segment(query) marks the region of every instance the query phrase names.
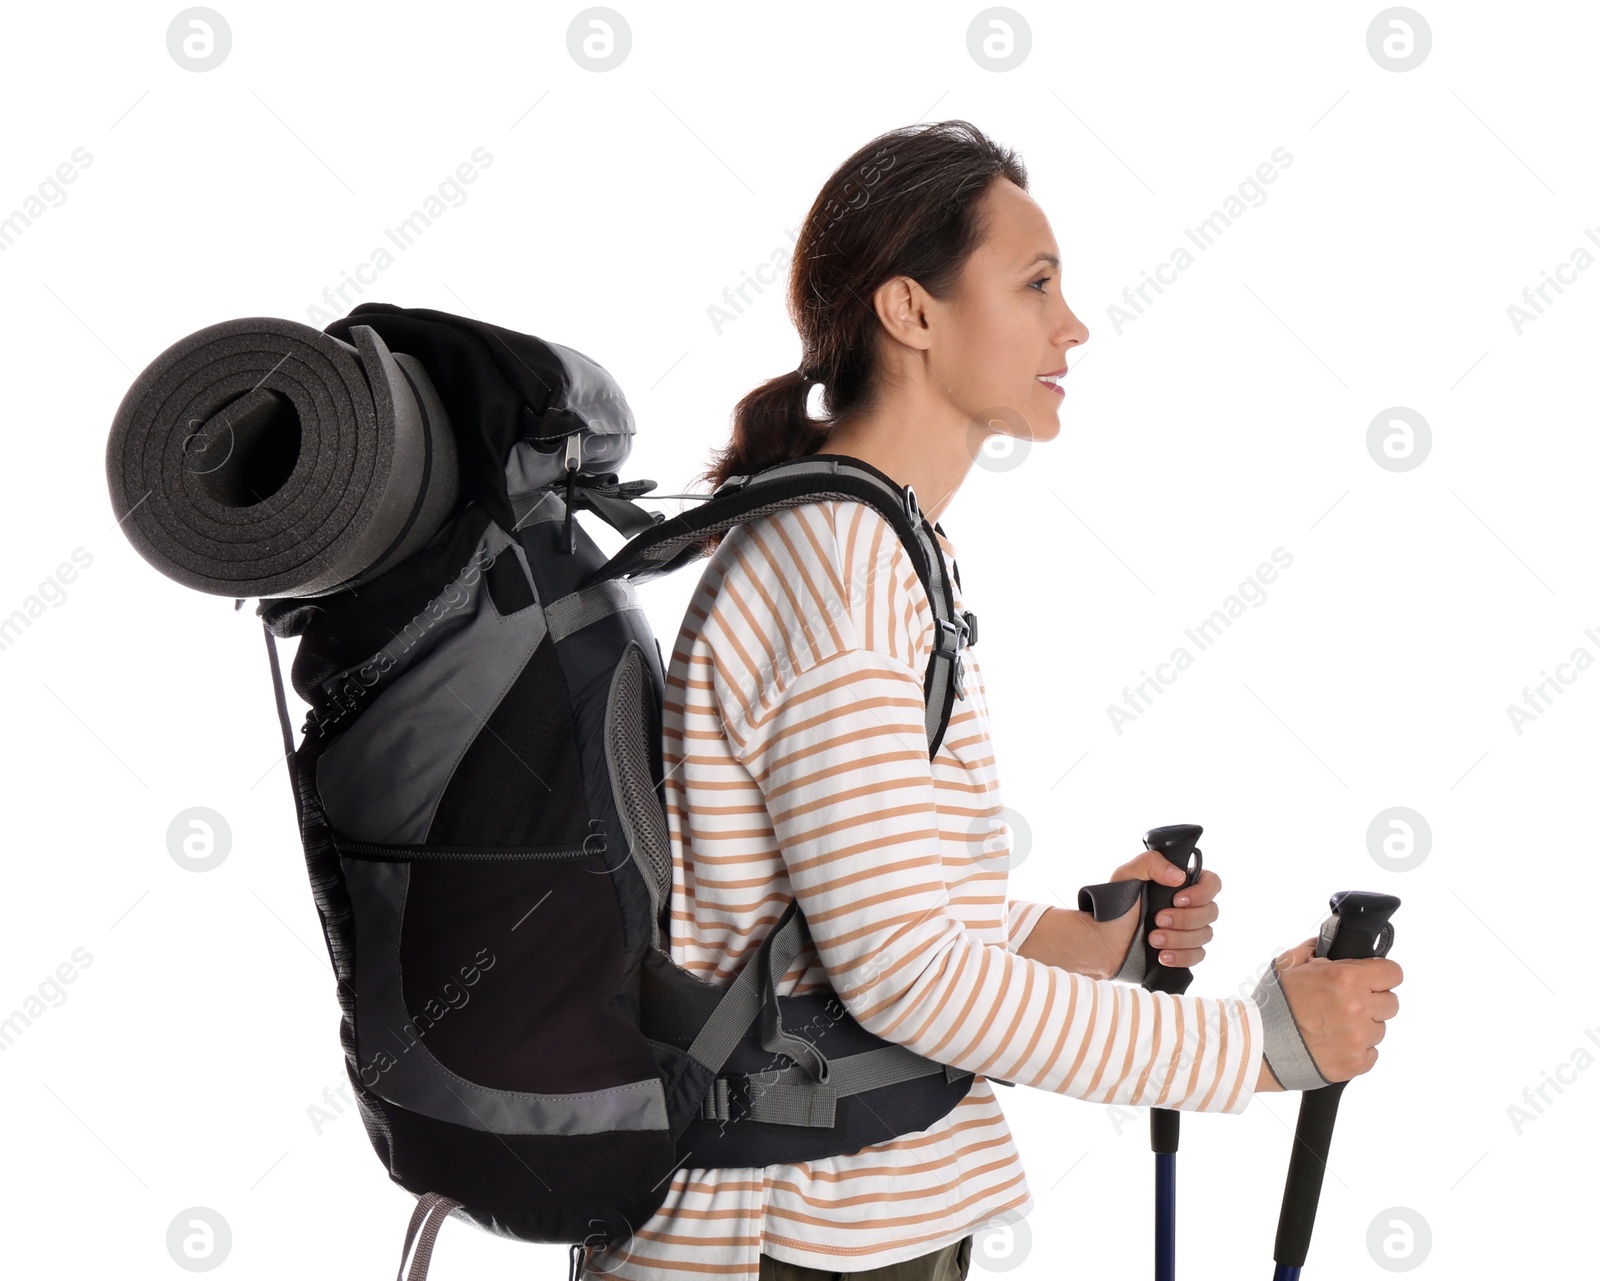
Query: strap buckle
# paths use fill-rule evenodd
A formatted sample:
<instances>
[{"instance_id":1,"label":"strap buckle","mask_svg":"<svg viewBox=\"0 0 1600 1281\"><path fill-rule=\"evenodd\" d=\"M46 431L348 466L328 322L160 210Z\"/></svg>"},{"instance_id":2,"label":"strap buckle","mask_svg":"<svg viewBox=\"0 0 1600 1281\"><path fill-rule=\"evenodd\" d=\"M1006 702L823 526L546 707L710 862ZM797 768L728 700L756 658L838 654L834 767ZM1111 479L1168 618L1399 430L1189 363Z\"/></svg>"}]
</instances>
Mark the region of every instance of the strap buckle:
<instances>
[{"instance_id":1,"label":"strap buckle","mask_svg":"<svg viewBox=\"0 0 1600 1281\"><path fill-rule=\"evenodd\" d=\"M936 620L938 629L935 640L936 652L952 659L958 659L968 640L969 625L964 615L955 618Z\"/></svg>"},{"instance_id":2,"label":"strap buckle","mask_svg":"<svg viewBox=\"0 0 1600 1281\"><path fill-rule=\"evenodd\" d=\"M936 651L953 658L977 641L977 617L971 610L963 610L956 618L939 621L939 635L936 639ZM948 645L938 642L949 639Z\"/></svg>"},{"instance_id":3,"label":"strap buckle","mask_svg":"<svg viewBox=\"0 0 1600 1281\"><path fill-rule=\"evenodd\" d=\"M935 651L951 660L953 667L953 684L957 699L965 699L963 651L968 639L968 624L964 615L953 619L936 621Z\"/></svg>"},{"instance_id":4,"label":"strap buckle","mask_svg":"<svg viewBox=\"0 0 1600 1281\"><path fill-rule=\"evenodd\" d=\"M710 1089L702 1100L697 1115L699 1119L723 1122L730 1120L730 1095L729 1082L727 1078L719 1076L715 1078Z\"/></svg>"}]
</instances>

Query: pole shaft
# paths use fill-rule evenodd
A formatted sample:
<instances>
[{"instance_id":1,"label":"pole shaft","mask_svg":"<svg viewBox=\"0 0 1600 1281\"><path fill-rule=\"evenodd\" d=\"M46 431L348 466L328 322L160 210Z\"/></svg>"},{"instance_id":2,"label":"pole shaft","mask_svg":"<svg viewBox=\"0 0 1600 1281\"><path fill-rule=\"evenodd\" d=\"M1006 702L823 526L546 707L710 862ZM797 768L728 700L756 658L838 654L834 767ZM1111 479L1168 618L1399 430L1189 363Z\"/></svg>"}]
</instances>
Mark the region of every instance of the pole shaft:
<instances>
[{"instance_id":1,"label":"pole shaft","mask_svg":"<svg viewBox=\"0 0 1600 1281\"><path fill-rule=\"evenodd\" d=\"M1156 1153L1155 1184L1156 1227L1155 1236L1155 1281L1175 1281L1175 1223L1176 1153Z\"/></svg>"}]
</instances>

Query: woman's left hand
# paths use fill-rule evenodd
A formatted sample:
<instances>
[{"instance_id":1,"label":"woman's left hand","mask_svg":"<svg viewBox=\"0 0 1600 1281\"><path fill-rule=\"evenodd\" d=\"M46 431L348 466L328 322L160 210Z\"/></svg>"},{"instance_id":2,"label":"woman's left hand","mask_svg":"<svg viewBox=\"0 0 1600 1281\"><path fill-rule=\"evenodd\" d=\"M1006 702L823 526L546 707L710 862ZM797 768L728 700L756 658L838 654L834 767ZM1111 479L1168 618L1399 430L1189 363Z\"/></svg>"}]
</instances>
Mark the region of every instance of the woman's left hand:
<instances>
[{"instance_id":1,"label":"woman's left hand","mask_svg":"<svg viewBox=\"0 0 1600 1281\"><path fill-rule=\"evenodd\" d=\"M1149 935L1150 944L1159 950L1159 963L1174 967L1193 967L1205 957L1204 945L1213 938L1212 924L1220 914L1215 899L1222 885L1219 875L1205 867L1194 885L1183 888L1175 897L1173 906L1158 912L1154 930ZM1160 852L1146 850L1117 869L1109 880L1145 879L1171 886L1181 885L1188 873L1170 863ZM1102 954L1120 958L1126 956L1139 928L1142 904L1137 903L1123 916L1109 922L1091 922L1104 943Z\"/></svg>"}]
</instances>

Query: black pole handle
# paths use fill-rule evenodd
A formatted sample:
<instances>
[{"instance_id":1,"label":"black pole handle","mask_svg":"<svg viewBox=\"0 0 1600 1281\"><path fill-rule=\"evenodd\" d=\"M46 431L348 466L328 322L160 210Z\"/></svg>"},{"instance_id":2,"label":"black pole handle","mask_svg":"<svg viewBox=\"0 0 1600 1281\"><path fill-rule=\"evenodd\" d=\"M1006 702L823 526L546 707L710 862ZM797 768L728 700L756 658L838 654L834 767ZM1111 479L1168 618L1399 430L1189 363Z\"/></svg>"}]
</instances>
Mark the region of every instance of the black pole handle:
<instances>
[{"instance_id":1,"label":"black pole handle","mask_svg":"<svg viewBox=\"0 0 1600 1281\"><path fill-rule=\"evenodd\" d=\"M1186 991L1193 977L1191 968L1160 965L1159 949L1149 944L1149 934L1157 928L1156 915L1172 906L1177 892L1197 882L1203 869L1203 856L1196 843L1204 830L1200 825L1181 824L1155 828L1145 833L1143 838L1146 848L1161 853L1169 863L1189 873L1182 885L1174 886L1155 881L1148 882L1145 891L1145 910L1138 941L1145 954L1145 977L1141 985L1148 991L1181 994ZM1179 1113L1176 1109L1152 1108L1151 1113L1151 1146L1154 1153L1176 1153L1179 1145Z\"/></svg>"},{"instance_id":2,"label":"black pole handle","mask_svg":"<svg viewBox=\"0 0 1600 1281\"><path fill-rule=\"evenodd\" d=\"M1281 1207L1273 1258L1279 1266L1298 1270L1304 1263L1309 1246L1340 1099L1347 1082L1340 1081L1303 1094ZM1390 918L1401 902L1396 896L1375 892L1339 891L1330 898L1331 915L1323 922L1315 954L1334 960L1385 956L1393 943L1393 929Z\"/></svg>"},{"instance_id":3,"label":"black pole handle","mask_svg":"<svg viewBox=\"0 0 1600 1281\"><path fill-rule=\"evenodd\" d=\"M1158 913L1171 907L1176 894L1196 883L1203 869L1203 857L1196 843L1203 830L1199 825L1181 824L1152 829L1143 835L1146 849L1161 853L1168 862L1188 872L1184 882L1176 886L1152 880L1146 886L1144 915L1139 940L1145 955L1145 978L1142 985L1146 990L1179 994L1184 992L1192 980L1192 971L1186 967L1165 966L1159 963L1159 949L1149 943L1149 933L1159 928L1155 923Z\"/></svg>"}]
</instances>

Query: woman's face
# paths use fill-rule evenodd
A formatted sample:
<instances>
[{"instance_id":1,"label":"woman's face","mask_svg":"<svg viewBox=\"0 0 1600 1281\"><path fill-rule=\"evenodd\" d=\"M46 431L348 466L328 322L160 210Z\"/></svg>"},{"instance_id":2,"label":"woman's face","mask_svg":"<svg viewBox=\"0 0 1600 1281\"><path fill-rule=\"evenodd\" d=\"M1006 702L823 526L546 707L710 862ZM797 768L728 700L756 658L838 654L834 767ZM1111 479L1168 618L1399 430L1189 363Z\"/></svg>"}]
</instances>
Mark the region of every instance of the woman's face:
<instances>
[{"instance_id":1,"label":"woman's face","mask_svg":"<svg viewBox=\"0 0 1600 1281\"><path fill-rule=\"evenodd\" d=\"M1061 292L1060 252L1043 211L1030 195L1006 178L994 180L984 197L988 236L968 260L955 297L932 305L938 319L929 352L930 367L942 380L957 408L984 438L997 433L1033 440L1051 440L1060 432L1059 407L1064 393L1039 377L1064 370L1067 350L1086 341L1090 333L1069 308Z\"/></svg>"}]
</instances>

